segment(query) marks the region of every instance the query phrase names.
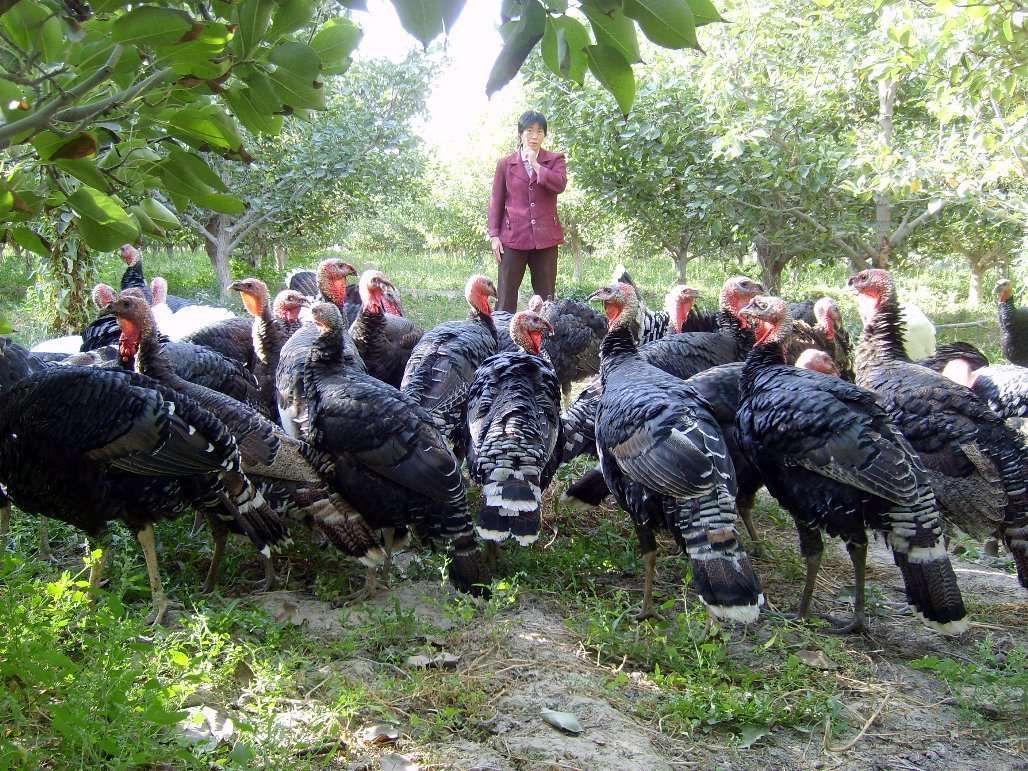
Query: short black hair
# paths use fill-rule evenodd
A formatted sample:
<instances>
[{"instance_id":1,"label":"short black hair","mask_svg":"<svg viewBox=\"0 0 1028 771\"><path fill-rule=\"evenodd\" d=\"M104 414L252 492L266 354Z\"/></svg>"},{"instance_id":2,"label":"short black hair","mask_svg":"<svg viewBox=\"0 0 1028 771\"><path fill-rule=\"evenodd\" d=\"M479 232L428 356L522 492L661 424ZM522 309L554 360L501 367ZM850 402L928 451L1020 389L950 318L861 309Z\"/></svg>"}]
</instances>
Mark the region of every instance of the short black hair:
<instances>
[{"instance_id":1,"label":"short black hair","mask_svg":"<svg viewBox=\"0 0 1028 771\"><path fill-rule=\"evenodd\" d=\"M530 110L523 113L518 120L518 135L520 135L531 126L537 124L542 127L544 134L548 132L547 120L543 114L537 111Z\"/></svg>"}]
</instances>

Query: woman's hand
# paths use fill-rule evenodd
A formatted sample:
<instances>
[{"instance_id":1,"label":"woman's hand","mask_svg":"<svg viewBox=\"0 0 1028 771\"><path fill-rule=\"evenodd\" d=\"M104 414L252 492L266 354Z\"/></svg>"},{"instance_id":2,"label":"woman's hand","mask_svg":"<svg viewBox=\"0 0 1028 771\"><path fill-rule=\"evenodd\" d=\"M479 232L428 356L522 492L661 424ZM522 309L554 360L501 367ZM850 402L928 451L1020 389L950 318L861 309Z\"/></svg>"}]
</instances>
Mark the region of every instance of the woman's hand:
<instances>
[{"instance_id":1,"label":"woman's hand","mask_svg":"<svg viewBox=\"0 0 1028 771\"><path fill-rule=\"evenodd\" d=\"M497 263L501 262L504 251L501 241L499 237L491 237L491 248Z\"/></svg>"},{"instance_id":2,"label":"woman's hand","mask_svg":"<svg viewBox=\"0 0 1028 771\"><path fill-rule=\"evenodd\" d=\"M539 165L538 161L539 149L526 146L525 149L525 155L530 165L534 170L538 171Z\"/></svg>"}]
</instances>

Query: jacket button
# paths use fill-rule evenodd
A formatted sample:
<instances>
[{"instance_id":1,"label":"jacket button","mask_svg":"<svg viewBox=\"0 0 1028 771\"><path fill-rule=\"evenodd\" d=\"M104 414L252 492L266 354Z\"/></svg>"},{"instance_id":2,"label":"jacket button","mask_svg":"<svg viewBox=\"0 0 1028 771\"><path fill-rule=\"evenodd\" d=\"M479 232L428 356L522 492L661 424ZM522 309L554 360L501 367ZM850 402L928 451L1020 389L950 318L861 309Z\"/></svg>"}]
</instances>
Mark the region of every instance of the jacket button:
<instances>
[{"instance_id":1,"label":"jacket button","mask_svg":"<svg viewBox=\"0 0 1028 771\"><path fill-rule=\"evenodd\" d=\"M535 219L531 219L531 223L532 225L536 224L536 220Z\"/></svg>"},{"instance_id":2,"label":"jacket button","mask_svg":"<svg viewBox=\"0 0 1028 771\"><path fill-rule=\"evenodd\" d=\"M533 207L535 206L535 202L533 201L534 202L530 202L530 206Z\"/></svg>"}]
</instances>

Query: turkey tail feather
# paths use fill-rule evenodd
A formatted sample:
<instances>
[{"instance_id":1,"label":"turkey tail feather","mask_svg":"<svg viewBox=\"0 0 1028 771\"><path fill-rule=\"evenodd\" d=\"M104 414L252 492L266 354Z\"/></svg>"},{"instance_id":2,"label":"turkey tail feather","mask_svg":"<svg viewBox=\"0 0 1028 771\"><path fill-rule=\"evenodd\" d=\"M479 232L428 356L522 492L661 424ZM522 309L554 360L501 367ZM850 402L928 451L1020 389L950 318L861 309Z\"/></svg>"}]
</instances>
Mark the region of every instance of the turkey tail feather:
<instances>
[{"instance_id":1,"label":"turkey tail feather","mask_svg":"<svg viewBox=\"0 0 1028 771\"><path fill-rule=\"evenodd\" d=\"M1019 582L1022 587L1028 588L1028 521L1018 527L1009 527L1005 530L1004 537L1005 544L1013 556L1017 571Z\"/></svg>"},{"instance_id":2,"label":"turkey tail feather","mask_svg":"<svg viewBox=\"0 0 1028 771\"><path fill-rule=\"evenodd\" d=\"M968 629L965 609L952 567L945 549L941 542L928 547L913 546L906 549L894 548L894 560L903 575L908 603L912 606L916 615L928 626L945 635L959 635Z\"/></svg>"}]
</instances>

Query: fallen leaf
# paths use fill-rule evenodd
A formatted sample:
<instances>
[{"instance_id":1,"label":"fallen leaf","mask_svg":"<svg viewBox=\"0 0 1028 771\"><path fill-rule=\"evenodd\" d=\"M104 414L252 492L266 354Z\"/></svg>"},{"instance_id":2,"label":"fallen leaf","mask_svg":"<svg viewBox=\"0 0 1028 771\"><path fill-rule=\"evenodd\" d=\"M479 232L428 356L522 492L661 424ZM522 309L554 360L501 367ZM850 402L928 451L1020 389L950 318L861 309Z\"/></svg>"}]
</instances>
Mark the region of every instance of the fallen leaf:
<instances>
[{"instance_id":1,"label":"fallen leaf","mask_svg":"<svg viewBox=\"0 0 1028 771\"><path fill-rule=\"evenodd\" d=\"M737 746L741 749L749 749L760 739L769 733L768 727L762 725L745 725L741 728L740 735L740 741Z\"/></svg>"},{"instance_id":2,"label":"fallen leaf","mask_svg":"<svg viewBox=\"0 0 1028 771\"><path fill-rule=\"evenodd\" d=\"M252 669L244 660L240 660L237 664L234 671L233 676L236 681L243 685L249 684L254 678L254 673Z\"/></svg>"},{"instance_id":3,"label":"fallen leaf","mask_svg":"<svg viewBox=\"0 0 1028 771\"><path fill-rule=\"evenodd\" d=\"M540 712L544 721L555 727L572 734L579 734L583 732L583 728L574 714L567 712L562 712L545 709Z\"/></svg>"},{"instance_id":4,"label":"fallen leaf","mask_svg":"<svg viewBox=\"0 0 1028 771\"><path fill-rule=\"evenodd\" d=\"M420 765L413 763L408 757L393 753L387 753L382 755L379 759L381 771L419 771Z\"/></svg>"},{"instance_id":5,"label":"fallen leaf","mask_svg":"<svg viewBox=\"0 0 1028 771\"><path fill-rule=\"evenodd\" d=\"M387 724L374 724L364 729L361 733L361 737L363 741L374 744L385 744L392 743L398 740L399 736L399 731L396 726Z\"/></svg>"},{"instance_id":6,"label":"fallen leaf","mask_svg":"<svg viewBox=\"0 0 1028 771\"><path fill-rule=\"evenodd\" d=\"M796 657L804 664L815 669L826 670L835 669L837 665L830 661L821 650L801 650L796 653Z\"/></svg>"}]
</instances>

